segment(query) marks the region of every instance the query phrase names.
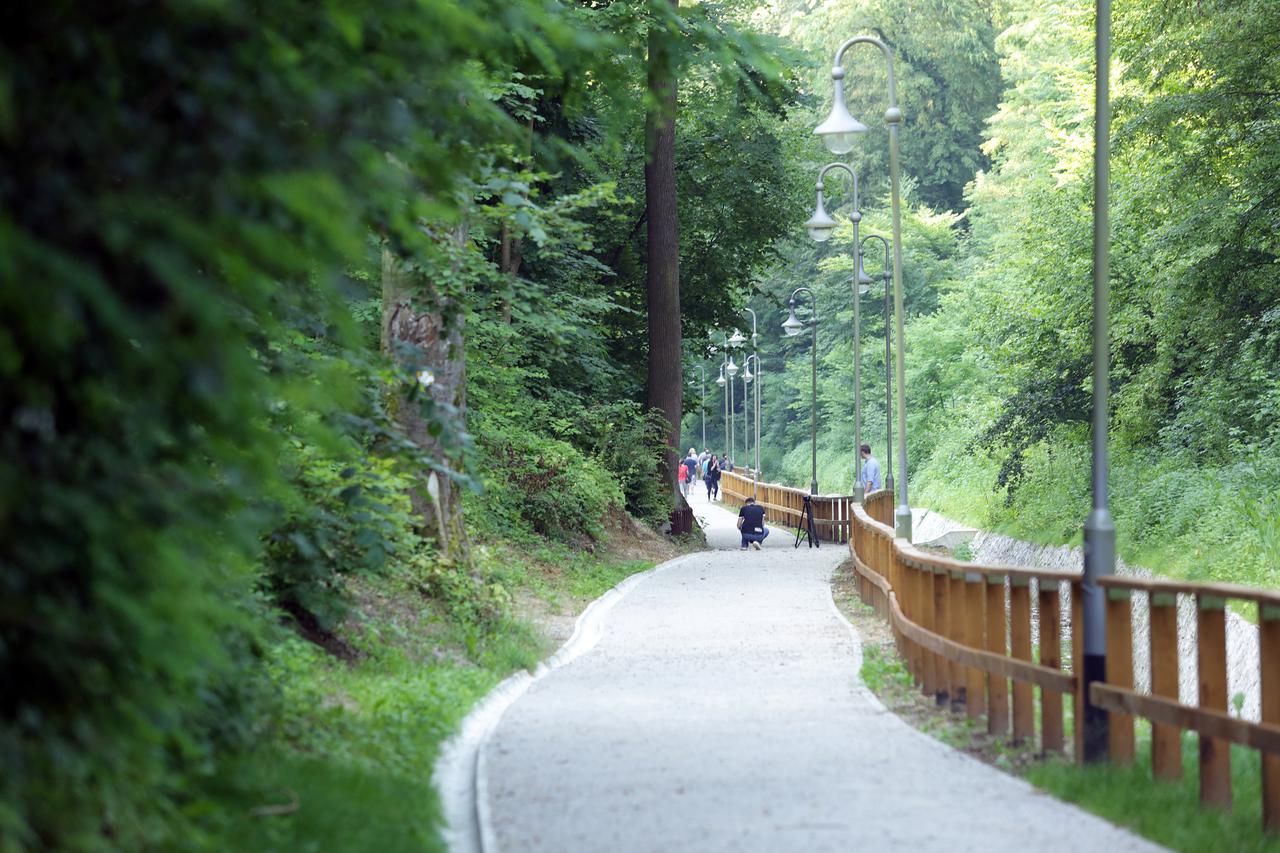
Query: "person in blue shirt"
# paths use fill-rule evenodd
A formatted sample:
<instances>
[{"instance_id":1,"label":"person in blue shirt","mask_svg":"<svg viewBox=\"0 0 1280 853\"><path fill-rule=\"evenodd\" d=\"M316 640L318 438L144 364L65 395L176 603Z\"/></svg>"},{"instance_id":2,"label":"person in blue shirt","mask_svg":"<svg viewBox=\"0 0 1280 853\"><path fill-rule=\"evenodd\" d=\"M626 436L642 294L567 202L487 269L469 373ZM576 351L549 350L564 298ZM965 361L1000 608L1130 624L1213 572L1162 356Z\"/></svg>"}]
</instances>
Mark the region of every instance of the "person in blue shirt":
<instances>
[{"instance_id":1,"label":"person in blue shirt","mask_svg":"<svg viewBox=\"0 0 1280 853\"><path fill-rule=\"evenodd\" d=\"M859 452L864 460L858 483L863 487L866 494L881 489L882 485L880 463L872 456L870 444L862 444Z\"/></svg>"}]
</instances>

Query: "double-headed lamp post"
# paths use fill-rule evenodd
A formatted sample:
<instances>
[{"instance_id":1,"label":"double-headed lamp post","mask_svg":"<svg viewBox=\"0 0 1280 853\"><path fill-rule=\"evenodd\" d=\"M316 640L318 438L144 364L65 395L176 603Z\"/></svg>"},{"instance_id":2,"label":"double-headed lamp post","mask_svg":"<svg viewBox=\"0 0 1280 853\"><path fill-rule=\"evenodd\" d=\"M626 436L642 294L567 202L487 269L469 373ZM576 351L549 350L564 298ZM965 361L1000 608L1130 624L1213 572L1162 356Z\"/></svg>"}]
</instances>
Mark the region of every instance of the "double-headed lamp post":
<instances>
[{"instance_id":1,"label":"double-headed lamp post","mask_svg":"<svg viewBox=\"0 0 1280 853\"><path fill-rule=\"evenodd\" d=\"M748 359L754 359L755 367L754 377L756 382L754 398L753 414L755 425L754 435L755 459L753 482L753 497L754 495L754 482L759 478L760 436L759 418L760 414L760 387L762 379L762 374L758 352L757 315L751 307L744 307L743 311L751 315L752 323L751 342L752 352ZM748 404L748 398L744 396L744 406ZM746 382L752 381L747 377ZM744 358L744 364L748 361ZM748 453L747 459L751 458Z\"/></svg>"},{"instance_id":2,"label":"double-headed lamp post","mask_svg":"<svg viewBox=\"0 0 1280 853\"><path fill-rule=\"evenodd\" d=\"M725 366L725 374L729 381L727 386L728 394L727 402L728 408L728 456L732 460L736 454L736 442L735 427L736 423L733 381L739 371L739 366L734 362L731 350L740 347L745 340L739 331L735 330L733 335L726 338L726 352L727 362Z\"/></svg>"},{"instance_id":3,"label":"double-headed lamp post","mask_svg":"<svg viewBox=\"0 0 1280 853\"><path fill-rule=\"evenodd\" d=\"M744 382L750 382L755 379L754 406L754 423L755 427L754 442L754 450L753 497L756 497L756 485L759 479L760 463L760 390L762 373L758 353L753 352L744 362L746 368L744 372ZM750 370L753 361L756 370L753 375Z\"/></svg>"},{"instance_id":4,"label":"double-headed lamp post","mask_svg":"<svg viewBox=\"0 0 1280 853\"><path fill-rule=\"evenodd\" d=\"M849 113L845 101L843 81L846 73L842 65L843 54L851 47L858 44L867 44L877 47L883 55L887 73L888 103L885 118L889 133L889 154L891 199L894 296L897 340L896 364L899 474L899 505L895 512L896 536L910 540L912 521L907 492L905 393L904 379L903 294L901 273L902 263L898 131L903 117L896 98L896 87L891 49L881 40L871 35L861 35L845 41L836 51L832 75L834 95L833 106L828 118L814 130L814 134L822 136L827 149L839 155L851 151L859 135L866 132L868 128Z\"/></svg>"},{"instance_id":5,"label":"double-headed lamp post","mask_svg":"<svg viewBox=\"0 0 1280 853\"><path fill-rule=\"evenodd\" d=\"M706 449L706 389L705 364L699 363L700 378L701 398L701 418L702 448Z\"/></svg>"},{"instance_id":6,"label":"double-headed lamp post","mask_svg":"<svg viewBox=\"0 0 1280 853\"><path fill-rule=\"evenodd\" d=\"M723 437L727 439L729 428L729 398L725 370L727 363L727 355L720 365L720 372L716 382L718 386L725 390L724 401L724 416Z\"/></svg>"},{"instance_id":7,"label":"double-headed lamp post","mask_svg":"<svg viewBox=\"0 0 1280 853\"><path fill-rule=\"evenodd\" d=\"M816 472L816 368L818 316L816 295L807 287L802 286L795 289L791 295L789 302L790 313L788 319L782 324L786 335L793 337L799 335L806 325L796 315L796 295L803 292L808 294L812 307L810 324L813 329L811 367L811 494L816 495L818 491Z\"/></svg>"},{"instance_id":8,"label":"double-headed lamp post","mask_svg":"<svg viewBox=\"0 0 1280 853\"><path fill-rule=\"evenodd\" d=\"M853 208L850 218L853 226L853 238L856 252L860 252L859 229L861 217L859 201L857 174L851 167L841 162L833 162L820 169L816 186L816 204L814 213L805 225L811 238L818 242L825 242L830 239L836 225L835 220L826 212L824 204L824 178L831 169L843 169L852 178ZM861 452L861 424L860 325L861 321L860 308L861 296L869 290L860 280L858 274L861 270L861 263L855 263L856 270L852 284L854 309L853 324L853 349L855 445L854 499L861 504L864 496L860 477L862 465Z\"/></svg>"},{"instance_id":9,"label":"double-headed lamp post","mask_svg":"<svg viewBox=\"0 0 1280 853\"><path fill-rule=\"evenodd\" d=\"M890 320L890 305L891 291L890 282L892 278L889 242L881 235L869 235L861 240L858 251L858 281L869 285L873 280L865 271L863 262L865 257L865 246L868 241L877 240L883 245L884 255L881 275L884 288L883 308L885 336L885 404L886 428L886 473L883 487L892 491L894 486L893 473L893 440L891 383L892 331Z\"/></svg>"}]
</instances>

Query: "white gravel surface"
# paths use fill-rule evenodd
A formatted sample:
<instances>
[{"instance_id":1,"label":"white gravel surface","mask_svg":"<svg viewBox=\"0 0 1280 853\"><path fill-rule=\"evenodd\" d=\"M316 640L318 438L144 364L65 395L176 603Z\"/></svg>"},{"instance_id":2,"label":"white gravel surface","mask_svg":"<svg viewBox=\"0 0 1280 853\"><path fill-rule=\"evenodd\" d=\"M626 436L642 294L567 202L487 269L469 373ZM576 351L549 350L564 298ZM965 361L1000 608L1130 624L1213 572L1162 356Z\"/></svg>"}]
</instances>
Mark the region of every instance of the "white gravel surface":
<instances>
[{"instance_id":1,"label":"white gravel surface","mask_svg":"<svg viewBox=\"0 0 1280 853\"><path fill-rule=\"evenodd\" d=\"M731 513L695 501L712 546L724 549L685 557L635 583L599 617L593 646L541 675L510 704L478 748L477 810L487 851L616 851L1153 850L1157 847L919 733L886 710L859 681L860 646L831 601L829 577L848 551L838 546L793 550L794 533L776 529L761 552L739 553Z\"/></svg>"}]
</instances>

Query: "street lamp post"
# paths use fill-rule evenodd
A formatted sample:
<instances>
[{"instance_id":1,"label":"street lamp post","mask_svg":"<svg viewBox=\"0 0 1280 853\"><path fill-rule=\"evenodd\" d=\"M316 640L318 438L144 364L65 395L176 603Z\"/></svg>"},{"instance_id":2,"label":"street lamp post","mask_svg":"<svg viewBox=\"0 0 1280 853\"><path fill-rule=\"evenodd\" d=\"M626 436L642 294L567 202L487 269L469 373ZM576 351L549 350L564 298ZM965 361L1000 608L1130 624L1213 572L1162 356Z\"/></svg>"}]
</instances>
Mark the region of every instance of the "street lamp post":
<instances>
[{"instance_id":1,"label":"street lamp post","mask_svg":"<svg viewBox=\"0 0 1280 853\"><path fill-rule=\"evenodd\" d=\"M1077 747L1086 762L1104 761L1109 755L1109 714L1090 700L1090 684L1107 678L1105 592L1098 584L1099 578L1115 573L1116 532L1109 506L1108 482L1109 478L1108 438L1109 414L1109 145L1110 112L1109 95L1110 23L1110 0L1096 0L1095 60L1096 64L1093 236L1093 379L1092 446L1092 510L1083 528L1084 569L1082 582L1083 684L1084 709Z\"/></svg>"},{"instance_id":2,"label":"street lamp post","mask_svg":"<svg viewBox=\"0 0 1280 853\"><path fill-rule=\"evenodd\" d=\"M753 309L744 306L744 312L751 314L752 324L751 340L752 354L747 358L754 359L755 369L754 419L755 427L754 436L755 458L753 481L753 498L755 494L755 484L759 479L760 459L760 390L762 382L762 371L758 354L757 316ZM744 399L744 405L748 401Z\"/></svg>"},{"instance_id":3,"label":"street lamp post","mask_svg":"<svg viewBox=\"0 0 1280 853\"><path fill-rule=\"evenodd\" d=\"M701 395L701 418L702 446L703 450L707 447L706 440L706 392L705 365L699 363Z\"/></svg>"},{"instance_id":4,"label":"street lamp post","mask_svg":"<svg viewBox=\"0 0 1280 853\"><path fill-rule=\"evenodd\" d=\"M853 208L850 218L853 225L853 237L856 254L855 273L852 284L854 308L853 327L854 414L855 428L855 462L853 495L858 504L863 501L864 491L861 481L861 423L860 328L861 321L860 310L861 295L869 290L861 280L859 228L861 219L857 174L851 167L841 162L831 162L820 170L816 186L816 204L814 213L805 225L811 238L818 242L826 242L833 233L836 223L825 211L824 200L824 178L829 171L836 168L843 169L852 178Z\"/></svg>"},{"instance_id":5,"label":"street lamp post","mask_svg":"<svg viewBox=\"0 0 1280 853\"><path fill-rule=\"evenodd\" d=\"M750 441L751 437L749 415L751 407L750 402L751 398L750 385L755 377L750 368L751 356L749 355L744 358L742 375L743 385L743 409L744 435L743 458L750 461Z\"/></svg>"},{"instance_id":6,"label":"street lamp post","mask_svg":"<svg viewBox=\"0 0 1280 853\"><path fill-rule=\"evenodd\" d=\"M892 371L891 362L892 352L891 345L892 329L890 321L890 304L891 292L890 281L892 277L889 242L881 235L869 235L862 239L859 248L859 281L871 282L862 267L862 262L865 255L864 247L868 241L877 240L883 245L884 257L881 276L884 288L883 309L885 336L885 404L886 428L886 473L883 486L892 492L894 486L893 473L893 442L891 381Z\"/></svg>"},{"instance_id":7,"label":"street lamp post","mask_svg":"<svg viewBox=\"0 0 1280 853\"><path fill-rule=\"evenodd\" d=\"M724 397L724 422L723 437L727 439L729 427L729 401L728 390L726 387L727 381L725 375L725 369L727 362L727 354L720 367L720 374L716 381L717 385L726 390Z\"/></svg>"},{"instance_id":8,"label":"street lamp post","mask_svg":"<svg viewBox=\"0 0 1280 853\"><path fill-rule=\"evenodd\" d=\"M733 361L732 350L740 348L746 340L736 328L732 335L726 338L726 348L729 353L729 361L725 371L730 381L738 374L739 368ZM736 459L736 405L731 381L729 386L729 404L730 408L729 429L729 458L732 460Z\"/></svg>"},{"instance_id":9,"label":"street lamp post","mask_svg":"<svg viewBox=\"0 0 1280 853\"><path fill-rule=\"evenodd\" d=\"M811 369L811 494L816 495L818 490L816 471L816 369L818 316L816 295L807 287L802 286L795 289L791 295L789 302L790 314L788 318L783 324L783 329L788 336L797 336L806 325L796 317L796 295L803 291L808 294L812 305L812 314L811 323L813 330Z\"/></svg>"},{"instance_id":10,"label":"street lamp post","mask_svg":"<svg viewBox=\"0 0 1280 853\"><path fill-rule=\"evenodd\" d=\"M896 360L899 480L899 505L895 512L896 536L910 540L912 521L907 492L906 441L904 362L902 259L898 131L903 117L897 102L892 52L886 44L875 36L863 35L848 39L837 49L832 73L833 87L833 107L829 116L813 133L822 136L827 149L837 154L844 154L852 150L858 135L867 131L867 127L850 114L845 103L843 81L846 73L841 63L845 52L856 44L869 44L879 48L883 56L887 72L888 106L885 115L889 136L894 296L897 342Z\"/></svg>"},{"instance_id":11,"label":"street lamp post","mask_svg":"<svg viewBox=\"0 0 1280 853\"><path fill-rule=\"evenodd\" d=\"M760 474L760 403L762 372L758 353L753 352L746 360L748 371L743 376L749 381L752 377L749 371L750 365L754 361L755 369L754 417L755 431L754 439L755 443L755 460L753 480L753 497L756 497L757 484Z\"/></svg>"}]
</instances>

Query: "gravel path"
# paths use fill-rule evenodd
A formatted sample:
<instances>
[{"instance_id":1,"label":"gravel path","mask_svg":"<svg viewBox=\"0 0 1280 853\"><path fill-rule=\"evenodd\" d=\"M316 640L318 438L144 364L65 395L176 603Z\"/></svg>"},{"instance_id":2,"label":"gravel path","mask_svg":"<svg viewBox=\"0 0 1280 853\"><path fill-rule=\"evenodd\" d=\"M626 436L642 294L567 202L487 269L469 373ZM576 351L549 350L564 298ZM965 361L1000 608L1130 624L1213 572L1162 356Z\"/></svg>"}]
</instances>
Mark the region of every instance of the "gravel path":
<instances>
[{"instance_id":1,"label":"gravel path","mask_svg":"<svg viewBox=\"0 0 1280 853\"><path fill-rule=\"evenodd\" d=\"M1158 848L935 741L888 713L858 680L861 648L830 600L829 576L847 552L838 546L792 550L793 534L776 529L763 552L738 552L732 514L696 501L712 547L722 549L682 559L645 577L606 613L594 648L538 679L506 711L481 748L478 809L490 846L509 851L734 851L1091 849L1153 850Z\"/></svg>"}]
</instances>

